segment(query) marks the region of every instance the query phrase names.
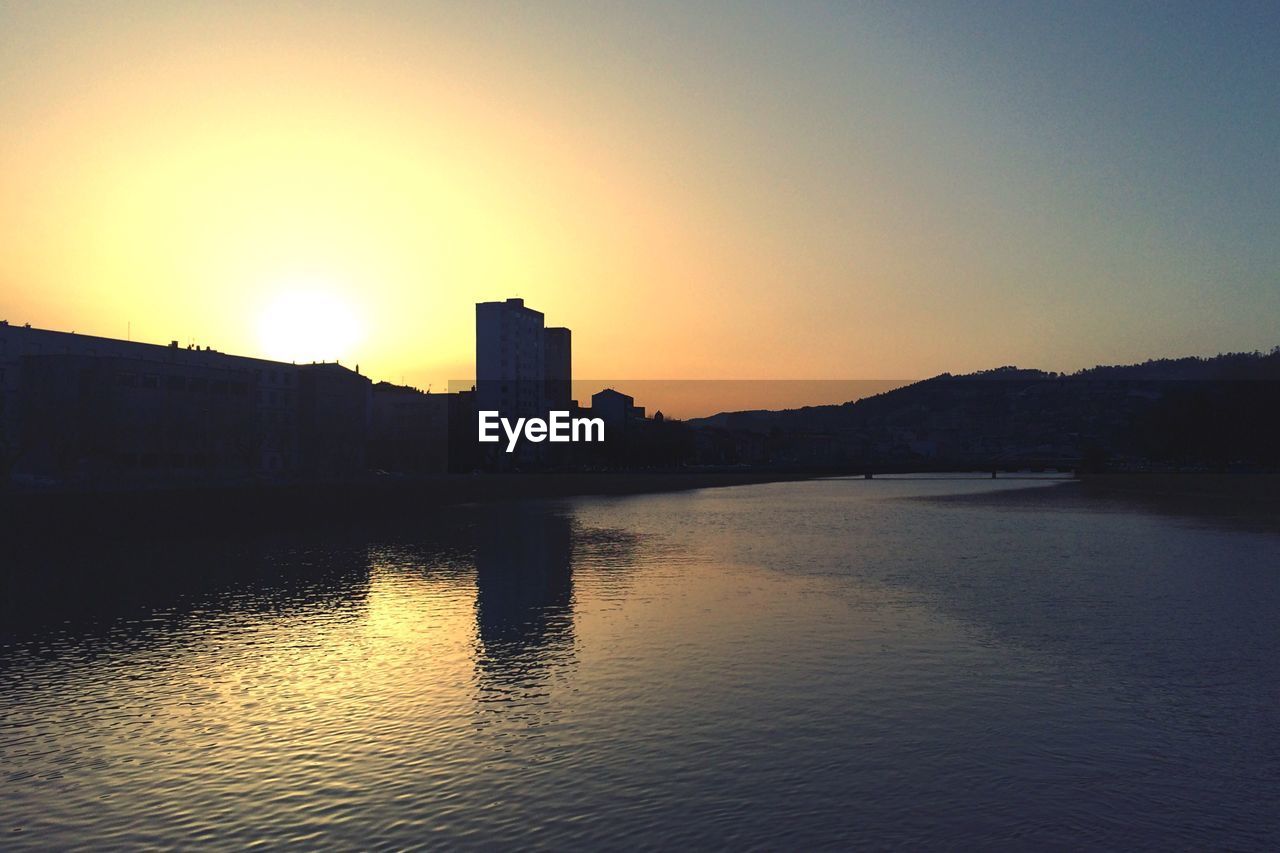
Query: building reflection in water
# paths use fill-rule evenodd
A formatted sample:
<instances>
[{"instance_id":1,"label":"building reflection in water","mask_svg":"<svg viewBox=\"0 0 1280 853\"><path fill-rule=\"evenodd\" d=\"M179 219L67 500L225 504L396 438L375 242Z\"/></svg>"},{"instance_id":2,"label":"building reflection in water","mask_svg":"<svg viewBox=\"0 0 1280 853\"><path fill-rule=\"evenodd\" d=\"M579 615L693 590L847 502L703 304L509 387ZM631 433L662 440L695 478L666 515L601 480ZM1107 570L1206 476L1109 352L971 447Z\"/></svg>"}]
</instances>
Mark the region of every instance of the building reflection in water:
<instances>
[{"instance_id":1,"label":"building reflection in water","mask_svg":"<svg viewBox=\"0 0 1280 853\"><path fill-rule=\"evenodd\" d=\"M532 696L547 691L558 672L574 660L572 550L573 537L570 519L539 505L512 505L492 508L481 518L476 555L476 612L477 634L476 667L481 703L527 701Z\"/></svg>"},{"instance_id":2,"label":"building reflection in water","mask_svg":"<svg viewBox=\"0 0 1280 853\"><path fill-rule=\"evenodd\" d=\"M36 648L79 644L98 635L129 645L195 642L211 624L244 623L286 615L298 620L311 613L333 612L356 618L365 610L368 591L368 564L363 541L338 539L321 542L302 540L130 540L90 543L72 539L66 542L16 542L0 574L0 642Z\"/></svg>"},{"instance_id":3,"label":"building reflection in water","mask_svg":"<svg viewBox=\"0 0 1280 853\"><path fill-rule=\"evenodd\" d=\"M240 694L252 681L257 710L279 706L283 718L293 719L289 709L336 701L332 691L357 689L352 696L378 695L380 712L390 714L408 702L418 714L428 705L437 718L475 713L478 722L518 732L543 723L556 706L543 700L574 677L579 656L575 604L577 596L606 601L624 598L638 542L633 533L585 524L574 507L527 503L455 509L415 526L376 526L224 541L180 539L130 540L108 543L27 543L13 548L0 573L0 648L14 652L0 659L0 673L18 673L34 689L64 676L87 691L107 689L130 705L146 705L145 694L133 694L136 684L110 678L119 661L143 650L163 652L164 667L138 669L176 691L198 681L207 713L229 721L241 712L225 711L205 687ZM76 664L80 652L93 648L97 663Z\"/></svg>"}]
</instances>

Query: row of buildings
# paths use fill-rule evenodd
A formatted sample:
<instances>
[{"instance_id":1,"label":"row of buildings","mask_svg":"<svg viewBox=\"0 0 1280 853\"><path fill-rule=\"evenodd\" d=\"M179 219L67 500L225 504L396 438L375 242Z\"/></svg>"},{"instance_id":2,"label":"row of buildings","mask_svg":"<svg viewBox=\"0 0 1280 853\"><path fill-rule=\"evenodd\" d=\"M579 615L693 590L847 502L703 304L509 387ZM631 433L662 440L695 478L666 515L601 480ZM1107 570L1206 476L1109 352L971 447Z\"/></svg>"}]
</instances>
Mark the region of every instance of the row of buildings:
<instances>
[{"instance_id":1,"label":"row of buildings","mask_svg":"<svg viewBox=\"0 0 1280 853\"><path fill-rule=\"evenodd\" d=\"M509 459L484 457L475 443L477 409L500 411L506 417L542 416L549 410L585 411L572 398L571 330L545 326L543 314L525 306L520 298L476 305L476 385L451 393L433 393L373 380L339 363L292 364L224 353L209 347L149 344L0 323L0 483L39 486L115 486L344 480L379 473L416 475L515 463ZM629 397L607 388L593 397L592 411L614 429L644 415Z\"/></svg>"},{"instance_id":2,"label":"row of buildings","mask_svg":"<svg viewBox=\"0 0 1280 853\"><path fill-rule=\"evenodd\" d=\"M571 329L545 326L545 314L525 305L521 298L510 298L503 301L478 303L476 307L476 364L475 407L481 411L496 411L506 419L544 417L549 411L566 411L575 416L599 417L605 422L607 437L645 419L644 407L635 406L634 398L608 387L592 395L590 408L584 407L573 397ZM563 464L574 455L570 449L525 445L516 459L495 455L501 451L487 450L480 455L486 464L498 467L535 462Z\"/></svg>"},{"instance_id":3,"label":"row of buildings","mask_svg":"<svg viewBox=\"0 0 1280 853\"><path fill-rule=\"evenodd\" d=\"M476 407L480 410L498 411L505 417L541 416L552 410L586 413L603 419L609 427L624 428L627 423L645 419L645 409L635 405L634 398L608 387L592 395L589 409L581 406L573 397L572 348L570 328L546 327L544 314L525 305L523 299L511 298L504 301L478 303L476 315Z\"/></svg>"},{"instance_id":4,"label":"row of buildings","mask_svg":"<svg viewBox=\"0 0 1280 853\"><path fill-rule=\"evenodd\" d=\"M9 482L36 484L140 484L159 481L242 481L247 479L342 478L364 468L373 403L372 382L357 372L335 363L291 364L223 353L208 347L148 344L0 323L0 462Z\"/></svg>"}]
</instances>

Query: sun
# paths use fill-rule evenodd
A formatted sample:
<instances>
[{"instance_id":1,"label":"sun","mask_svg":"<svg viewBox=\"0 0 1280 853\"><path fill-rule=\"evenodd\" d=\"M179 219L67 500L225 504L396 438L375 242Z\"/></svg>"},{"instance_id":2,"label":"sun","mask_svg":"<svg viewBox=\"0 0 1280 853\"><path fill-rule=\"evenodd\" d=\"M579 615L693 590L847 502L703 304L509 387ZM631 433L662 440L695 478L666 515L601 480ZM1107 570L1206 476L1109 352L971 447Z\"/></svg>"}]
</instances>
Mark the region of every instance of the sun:
<instances>
[{"instance_id":1,"label":"sun","mask_svg":"<svg viewBox=\"0 0 1280 853\"><path fill-rule=\"evenodd\" d=\"M350 360L355 354L354 349L363 337L362 325L355 307L346 300L327 289L302 286L280 290L266 303L259 316L258 333L260 345L268 358L282 361L299 362Z\"/></svg>"}]
</instances>

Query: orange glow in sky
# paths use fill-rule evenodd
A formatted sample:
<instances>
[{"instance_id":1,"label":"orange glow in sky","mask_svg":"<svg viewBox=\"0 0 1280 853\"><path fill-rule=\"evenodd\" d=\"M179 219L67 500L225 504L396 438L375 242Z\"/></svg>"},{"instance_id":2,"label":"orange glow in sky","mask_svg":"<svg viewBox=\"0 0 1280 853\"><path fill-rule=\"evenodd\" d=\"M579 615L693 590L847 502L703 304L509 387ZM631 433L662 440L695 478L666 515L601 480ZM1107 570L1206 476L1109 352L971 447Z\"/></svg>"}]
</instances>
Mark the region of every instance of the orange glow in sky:
<instances>
[{"instance_id":1,"label":"orange glow in sky","mask_svg":"<svg viewBox=\"0 0 1280 853\"><path fill-rule=\"evenodd\" d=\"M1116 193L1113 163L1039 127L955 53L924 51L874 12L770 7L681 8L399 3L271 6L255 3L0 3L0 317L32 325L159 342L186 340L232 352L288 359L340 358L374 377L425 385L472 376L474 302L518 296L573 332L577 376L644 378L907 378L1016 363L1058 370L1161 355L1273 346L1266 317L1277 304L1265 263L1177 212Z\"/></svg>"}]
</instances>

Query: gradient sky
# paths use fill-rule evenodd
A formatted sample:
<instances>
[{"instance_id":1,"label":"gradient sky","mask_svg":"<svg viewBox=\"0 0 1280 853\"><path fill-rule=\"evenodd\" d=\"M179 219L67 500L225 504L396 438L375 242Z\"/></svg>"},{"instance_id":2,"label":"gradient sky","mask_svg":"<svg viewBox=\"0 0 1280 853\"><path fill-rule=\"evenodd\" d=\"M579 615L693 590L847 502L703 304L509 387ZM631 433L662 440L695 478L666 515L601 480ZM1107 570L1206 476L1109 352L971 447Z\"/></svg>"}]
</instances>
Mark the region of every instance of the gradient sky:
<instances>
[{"instance_id":1,"label":"gradient sky","mask_svg":"<svg viewBox=\"0 0 1280 853\"><path fill-rule=\"evenodd\" d=\"M1280 5L1195 2L645 4L0 2L0 318L43 326L152 341L194 341L228 351L288 358L339 357L376 377L435 385L471 375L474 301L518 295L574 331L576 375L637 378L906 378L1010 364L1065 370L1106 362L1276 346L1280 330ZM331 330L334 352L314 353L316 330ZM290 327L296 304L309 322Z\"/></svg>"}]
</instances>

